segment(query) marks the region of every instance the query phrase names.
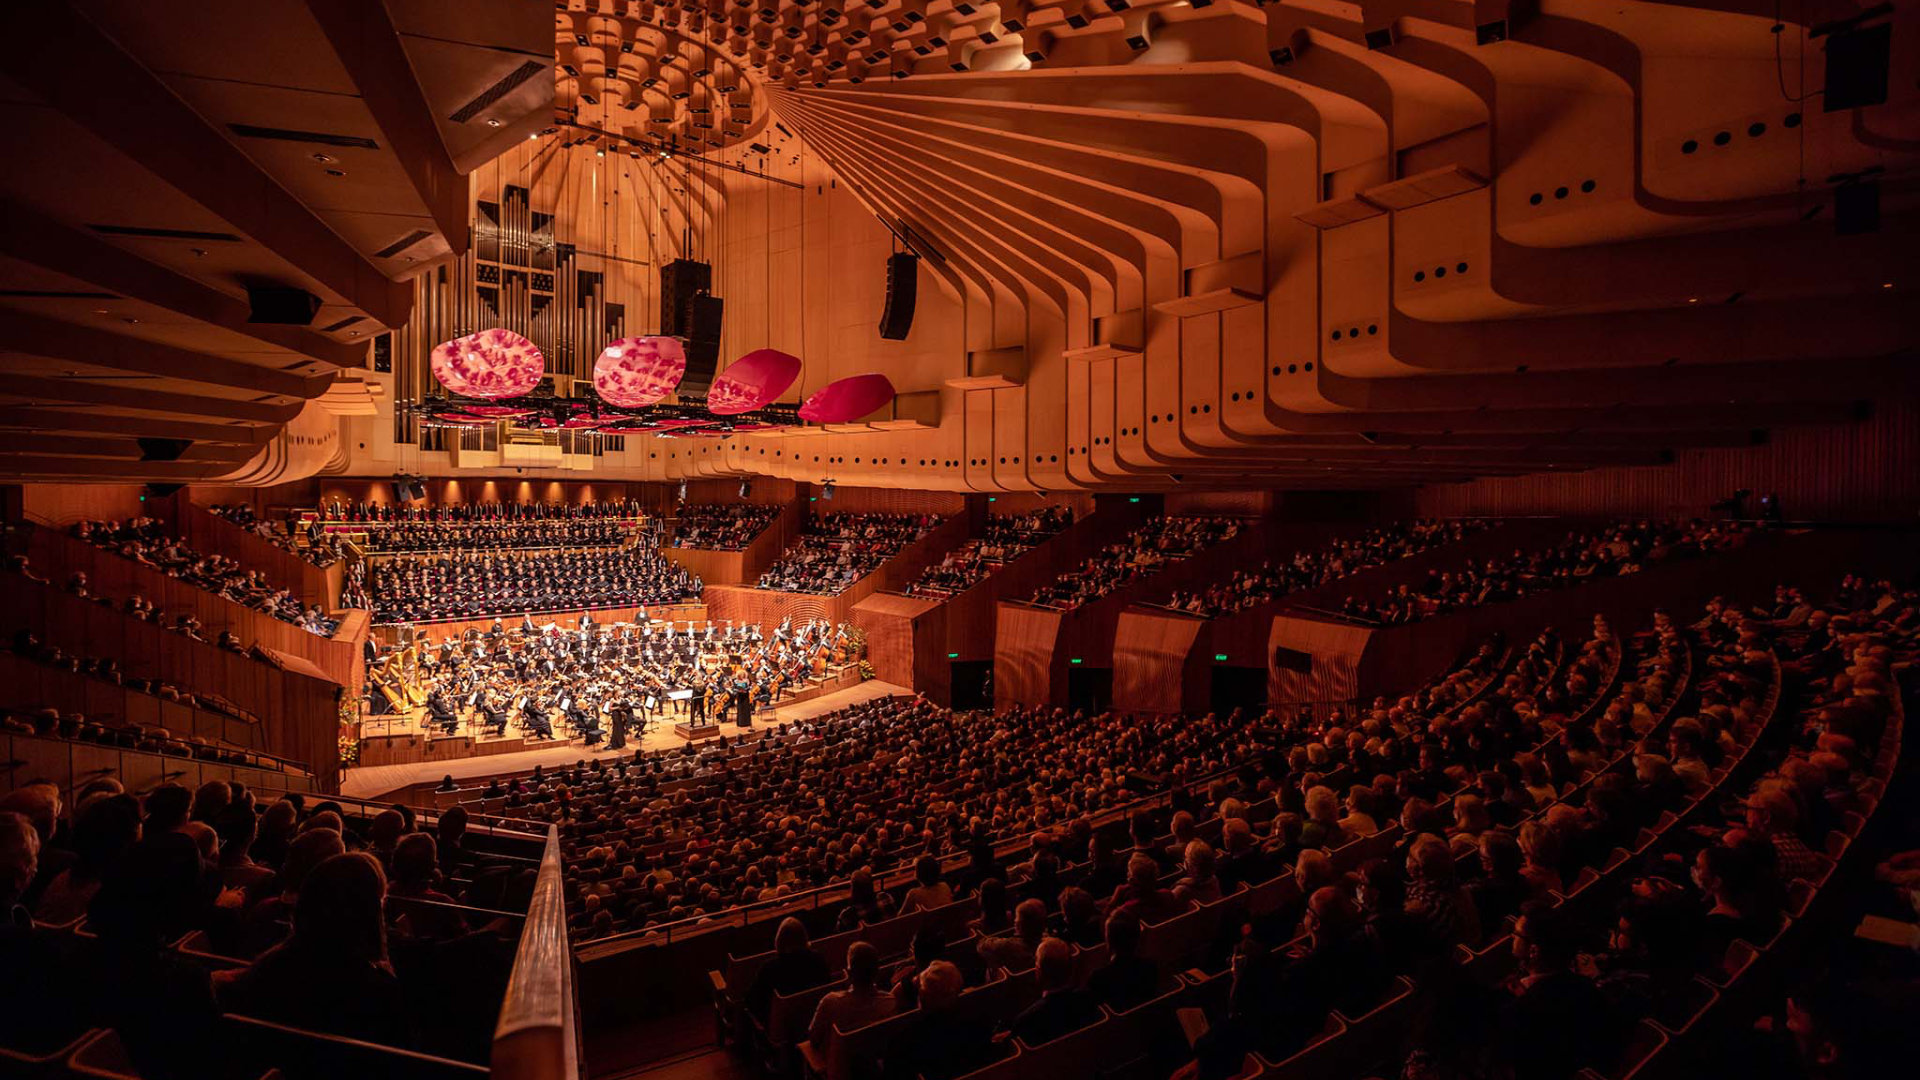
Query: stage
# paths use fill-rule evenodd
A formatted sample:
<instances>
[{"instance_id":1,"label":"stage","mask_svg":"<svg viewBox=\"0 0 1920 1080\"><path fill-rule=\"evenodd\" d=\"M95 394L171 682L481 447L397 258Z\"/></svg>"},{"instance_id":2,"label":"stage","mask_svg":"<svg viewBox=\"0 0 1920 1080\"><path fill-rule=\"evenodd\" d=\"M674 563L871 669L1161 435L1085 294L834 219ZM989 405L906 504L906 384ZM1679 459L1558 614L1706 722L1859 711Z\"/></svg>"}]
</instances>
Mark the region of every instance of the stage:
<instances>
[{"instance_id":1,"label":"stage","mask_svg":"<svg viewBox=\"0 0 1920 1080\"><path fill-rule=\"evenodd\" d=\"M686 741L673 733L673 722L680 718L669 712L638 740L630 735L626 750L589 749L579 741L487 740L480 744L521 742L526 749L492 752L476 750L455 758L381 764L364 764L342 769L341 794L357 798L381 800L413 785L436 785L449 774L464 788L469 780L502 774L525 773L538 764L550 768L593 757L612 759L639 749L651 751L685 746ZM879 680L870 680L816 695L796 697L755 715L753 730L761 730L781 722L806 718L885 696L912 693L906 688ZM721 726L721 735L732 736L743 731L729 720ZM468 740L431 740L435 743ZM469 798L478 793L466 792L463 796Z\"/></svg>"}]
</instances>

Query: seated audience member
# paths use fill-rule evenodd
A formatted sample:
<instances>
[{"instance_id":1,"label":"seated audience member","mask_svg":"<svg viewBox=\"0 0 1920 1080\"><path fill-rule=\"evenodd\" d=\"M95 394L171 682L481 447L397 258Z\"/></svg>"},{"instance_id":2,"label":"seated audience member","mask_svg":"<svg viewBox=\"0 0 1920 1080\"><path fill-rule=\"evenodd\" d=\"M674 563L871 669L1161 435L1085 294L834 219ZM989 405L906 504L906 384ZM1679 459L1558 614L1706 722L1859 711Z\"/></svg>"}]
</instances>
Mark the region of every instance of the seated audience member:
<instances>
[{"instance_id":1,"label":"seated audience member","mask_svg":"<svg viewBox=\"0 0 1920 1080\"><path fill-rule=\"evenodd\" d=\"M213 1031L218 1011L206 971L181 958L168 946L204 923L217 885L192 840L176 831L146 835L111 869L89 907L86 925L98 936L100 947L88 974L95 1014L115 1029L142 1077L201 1078L212 1072L222 1044Z\"/></svg>"},{"instance_id":2,"label":"seated audience member","mask_svg":"<svg viewBox=\"0 0 1920 1080\"><path fill-rule=\"evenodd\" d=\"M1016 906L1014 917L1013 934L991 936L981 941L977 951L985 964L1004 968L1009 971L1023 971L1033 966L1036 949L1046 938L1047 913L1043 902L1037 899L1026 899Z\"/></svg>"},{"instance_id":3,"label":"seated audience member","mask_svg":"<svg viewBox=\"0 0 1920 1080\"><path fill-rule=\"evenodd\" d=\"M1519 847L1511 834L1500 830L1489 830L1480 835L1478 846L1481 875L1467 887L1483 933L1492 933L1508 917L1517 914L1524 902L1533 895L1533 887L1522 874L1523 858Z\"/></svg>"},{"instance_id":4,"label":"seated audience member","mask_svg":"<svg viewBox=\"0 0 1920 1080\"><path fill-rule=\"evenodd\" d=\"M822 985L831 979L832 973L826 961L811 945L805 926L797 918L787 917L776 929L774 957L763 965L745 998L748 1009L763 1021L768 1017L774 995L791 994Z\"/></svg>"},{"instance_id":5,"label":"seated audience member","mask_svg":"<svg viewBox=\"0 0 1920 1080\"><path fill-rule=\"evenodd\" d=\"M952 889L942 878L940 859L931 855L922 855L915 863L915 885L907 891L901 904L900 914L908 914L918 910L944 907L953 901Z\"/></svg>"},{"instance_id":6,"label":"seated audience member","mask_svg":"<svg viewBox=\"0 0 1920 1080\"><path fill-rule=\"evenodd\" d=\"M909 960L895 969L891 979L891 993L898 1003L898 1011L904 1011L918 1006L919 976L933 963L941 959L946 949L946 936L938 926L928 923L920 926L912 940Z\"/></svg>"},{"instance_id":7,"label":"seated audience member","mask_svg":"<svg viewBox=\"0 0 1920 1080\"><path fill-rule=\"evenodd\" d=\"M1753 846L1709 846L1696 853L1692 878L1700 892L1705 912L1697 929L1703 961L1716 966L1734 939L1765 945L1779 926L1780 910L1765 894L1758 852Z\"/></svg>"},{"instance_id":8,"label":"seated audience member","mask_svg":"<svg viewBox=\"0 0 1920 1080\"><path fill-rule=\"evenodd\" d=\"M1142 929L1138 919L1123 913L1108 917L1105 926L1105 939L1108 949L1108 962L1090 974L1087 987L1096 1001L1118 1012L1129 1010L1151 999L1159 988L1159 973L1154 962L1138 955Z\"/></svg>"},{"instance_id":9,"label":"seated audience member","mask_svg":"<svg viewBox=\"0 0 1920 1080\"><path fill-rule=\"evenodd\" d=\"M1441 949L1457 944L1473 946L1480 942L1481 930L1475 905L1457 880L1454 857L1445 841L1426 833L1416 841L1410 852L1408 865L1409 885L1406 906L1407 913L1423 924L1432 943Z\"/></svg>"},{"instance_id":10,"label":"seated audience member","mask_svg":"<svg viewBox=\"0 0 1920 1080\"><path fill-rule=\"evenodd\" d=\"M1223 895L1222 884L1216 873L1216 860L1212 847L1202 840L1194 839L1186 845L1184 861L1185 875L1177 882L1173 891L1177 899L1204 905L1218 901Z\"/></svg>"},{"instance_id":11,"label":"seated audience member","mask_svg":"<svg viewBox=\"0 0 1920 1080\"><path fill-rule=\"evenodd\" d=\"M1104 932L1104 921L1097 899L1086 890L1077 886L1070 886L1061 890L1058 897L1057 912L1049 921L1050 933L1082 948L1090 948L1102 943Z\"/></svg>"},{"instance_id":12,"label":"seated audience member","mask_svg":"<svg viewBox=\"0 0 1920 1080\"><path fill-rule=\"evenodd\" d=\"M75 860L72 853L51 843L60 824L63 804L59 787L46 780L31 781L0 797L0 812L19 813L31 823L39 842L35 878L27 887L22 897L22 902L32 906L52 881Z\"/></svg>"},{"instance_id":13,"label":"seated audience member","mask_svg":"<svg viewBox=\"0 0 1920 1080\"><path fill-rule=\"evenodd\" d=\"M1562 1080L1587 1065L1596 1063L1608 1049L1617 1046L1615 1018L1604 994L1587 978L1571 970L1577 952L1574 931L1563 912L1534 901L1523 912L1513 932L1514 951L1521 968L1510 1010L1510 1058L1515 1080Z\"/></svg>"},{"instance_id":14,"label":"seated audience member","mask_svg":"<svg viewBox=\"0 0 1920 1080\"><path fill-rule=\"evenodd\" d=\"M849 880L849 898L836 920L836 930L847 931L872 923L882 921L892 916L894 907L891 895L876 889L870 870L863 868L854 873Z\"/></svg>"},{"instance_id":15,"label":"seated audience member","mask_svg":"<svg viewBox=\"0 0 1920 1080\"><path fill-rule=\"evenodd\" d=\"M823 1058L827 1056L837 1032L854 1030L893 1015L899 1006L897 1000L878 986L880 954L870 942L858 941L849 946L846 958L848 982L846 989L829 992L819 1001L808 1029L808 1039Z\"/></svg>"},{"instance_id":16,"label":"seated audience member","mask_svg":"<svg viewBox=\"0 0 1920 1080\"><path fill-rule=\"evenodd\" d=\"M1183 900L1159 884L1159 867L1153 858L1143 853L1135 853L1127 863L1127 881L1117 888L1108 902L1108 913L1125 912L1139 918L1145 925L1163 922L1193 906L1190 901Z\"/></svg>"},{"instance_id":17,"label":"seated audience member","mask_svg":"<svg viewBox=\"0 0 1920 1080\"><path fill-rule=\"evenodd\" d=\"M1037 1046L1096 1022L1102 1015L1099 1004L1089 992L1074 986L1074 960L1071 946L1057 938L1044 938L1035 951L1035 966L1041 997L1020 1013L1010 1025L1011 1033L1029 1045Z\"/></svg>"},{"instance_id":18,"label":"seated audience member","mask_svg":"<svg viewBox=\"0 0 1920 1080\"><path fill-rule=\"evenodd\" d=\"M412 1045L411 1020L414 1007L405 998L387 957L385 908L386 880L377 860L364 852L347 852L330 857L313 868L300 888L290 938L268 950L242 971L219 975L214 988L223 1009L279 1023L401 1047Z\"/></svg>"},{"instance_id":19,"label":"seated audience member","mask_svg":"<svg viewBox=\"0 0 1920 1080\"><path fill-rule=\"evenodd\" d=\"M993 1044L989 1025L955 1008L964 988L964 978L955 964L942 960L931 963L918 977L918 1011L908 1031L894 1039L887 1050L884 1073L886 1080L951 1080L983 1065L1001 1053Z\"/></svg>"},{"instance_id":20,"label":"seated audience member","mask_svg":"<svg viewBox=\"0 0 1920 1080\"><path fill-rule=\"evenodd\" d=\"M297 909L302 888L315 867L346 850L340 833L336 829L319 828L301 832L291 843L277 879L279 894L254 903L246 915L243 936L245 954L255 955L283 939Z\"/></svg>"},{"instance_id":21,"label":"seated audience member","mask_svg":"<svg viewBox=\"0 0 1920 1080\"><path fill-rule=\"evenodd\" d=\"M439 889L440 877L434 838L424 833L409 833L400 839L394 849L389 897L423 903L402 903L395 913L415 937L430 939L454 938L466 930L465 923L460 911L433 906L437 904L455 905L455 898Z\"/></svg>"},{"instance_id":22,"label":"seated audience member","mask_svg":"<svg viewBox=\"0 0 1920 1080\"><path fill-rule=\"evenodd\" d=\"M84 807L74 825L72 838L77 860L53 879L42 893L34 909L34 918L46 923L64 925L83 916L108 873L140 839L139 803L130 796L119 794L95 799Z\"/></svg>"},{"instance_id":23,"label":"seated audience member","mask_svg":"<svg viewBox=\"0 0 1920 1080\"><path fill-rule=\"evenodd\" d=\"M222 887L242 891L250 901L259 899L258 892L269 886L275 876L272 869L255 862L250 855L260 819L250 804L233 804L223 809L212 823L219 841L218 864Z\"/></svg>"},{"instance_id":24,"label":"seated audience member","mask_svg":"<svg viewBox=\"0 0 1920 1080\"><path fill-rule=\"evenodd\" d=\"M1368 939L1360 934L1359 912L1338 888L1326 887L1312 893L1302 925L1309 939L1305 949L1289 956L1278 975L1277 998L1288 1005L1284 1016L1269 1033L1269 1049L1280 1056L1291 1053L1317 1030L1327 1010L1337 1008L1347 1015L1359 1015L1375 1004L1386 981L1386 971Z\"/></svg>"}]
</instances>

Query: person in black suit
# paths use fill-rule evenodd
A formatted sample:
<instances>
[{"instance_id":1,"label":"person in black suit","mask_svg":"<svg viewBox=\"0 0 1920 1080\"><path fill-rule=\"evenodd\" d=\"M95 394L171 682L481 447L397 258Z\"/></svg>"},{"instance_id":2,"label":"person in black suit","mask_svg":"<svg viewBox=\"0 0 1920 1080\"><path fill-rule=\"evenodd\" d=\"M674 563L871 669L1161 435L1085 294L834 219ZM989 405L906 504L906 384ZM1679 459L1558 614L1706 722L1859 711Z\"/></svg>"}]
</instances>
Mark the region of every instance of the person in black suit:
<instances>
[{"instance_id":1,"label":"person in black suit","mask_svg":"<svg viewBox=\"0 0 1920 1080\"><path fill-rule=\"evenodd\" d=\"M453 706L447 699L443 691L436 690L429 696L428 705L430 722L441 730L443 734L452 735L458 730L458 716Z\"/></svg>"},{"instance_id":2,"label":"person in black suit","mask_svg":"<svg viewBox=\"0 0 1920 1080\"><path fill-rule=\"evenodd\" d=\"M550 739L554 738L550 721L543 703L537 696L529 695L522 703L522 721L530 734L540 738Z\"/></svg>"},{"instance_id":3,"label":"person in black suit","mask_svg":"<svg viewBox=\"0 0 1920 1080\"><path fill-rule=\"evenodd\" d=\"M1010 1026L1011 1033L1031 1046L1038 1046L1095 1023L1101 1018L1102 1013L1092 994L1073 985L1074 965L1071 947L1058 938L1049 937L1042 940L1035 953L1036 973L1042 996L1017 1016Z\"/></svg>"},{"instance_id":4,"label":"person in black suit","mask_svg":"<svg viewBox=\"0 0 1920 1080\"><path fill-rule=\"evenodd\" d=\"M694 676L691 686L694 695L689 699L689 723L696 725L704 724L706 716L706 702L709 686L704 674L698 674Z\"/></svg>"},{"instance_id":5,"label":"person in black suit","mask_svg":"<svg viewBox=\"0 0 1920 1080\"><path fill-rule=\"evenodd\" d=\"M504 736L508 721L506 713L494 697L489 694L482 698L480 708L487 733L496 736Z\"/></svg>"},{"instance_id":6,"label":"person in black suit","mask_svg":"<svg viewBox=\"0 0 1920 1080\"><path fill-rule=\"evenodd\" d=\"M609 711L611 734L607 745L607 749L620 750L626 746L628 729L632 721L632 708L624 701L613 705Z\"/></svg>"}]
</instances>

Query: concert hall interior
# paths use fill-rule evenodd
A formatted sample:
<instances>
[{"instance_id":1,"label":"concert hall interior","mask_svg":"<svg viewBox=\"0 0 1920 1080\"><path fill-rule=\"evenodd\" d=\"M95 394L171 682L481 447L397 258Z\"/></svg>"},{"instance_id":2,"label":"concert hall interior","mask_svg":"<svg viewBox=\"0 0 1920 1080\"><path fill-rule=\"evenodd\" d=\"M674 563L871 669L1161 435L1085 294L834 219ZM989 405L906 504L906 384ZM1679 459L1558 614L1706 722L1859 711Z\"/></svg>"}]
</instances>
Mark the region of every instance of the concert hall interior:
<instances>
[{"instance_id":1,"label":"concert hall interior","mask_svg":"<svg viewBox=\"0 0 1920 1080\"><path fill-rule=\"evenodd\" d=\"M1920 1062L1920 808L1904 725L1920 676L1920 10L1895 0L11 0L0 29L0 369L0 1080L1054 1080L1878 1080Z\"/></svg>"}]
</instances>

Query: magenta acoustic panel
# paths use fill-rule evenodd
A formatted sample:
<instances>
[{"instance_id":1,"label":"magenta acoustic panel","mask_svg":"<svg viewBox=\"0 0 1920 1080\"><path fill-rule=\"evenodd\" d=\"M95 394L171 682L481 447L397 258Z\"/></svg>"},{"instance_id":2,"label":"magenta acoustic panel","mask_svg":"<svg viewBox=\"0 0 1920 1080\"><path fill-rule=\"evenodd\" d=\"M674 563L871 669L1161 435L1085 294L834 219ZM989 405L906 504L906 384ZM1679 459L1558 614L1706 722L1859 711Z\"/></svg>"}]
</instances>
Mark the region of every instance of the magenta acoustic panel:
<instances>
[{"instance_id":1,"label":"magenta acoustic panel","mask_svg":"<svg viewBox=\"0 0 1920 1080\"><path fill-rule=\"evenodd\" d=\"M433 374L447 390L458 395L488 398L515 397L529 392L537 386L545 370L545 357L528 338L497 327L440 343L431 351L430 364Z\"/></svg>"},{"instance_id":2,"label":"magenta acoustic panel","mask_svg":"<svg viewBox=\"0 0 1920 1080\"><path fill-rule=\"evenodd\" d=\"M594 370L594 389L604 401L620 407L637 408L655 404L670 394L684 376L686 368L686 355L681 342L671 337L650 336L622 338L609 343L597 359Z\"/></svg>"},{"instance_id":3,"label":"magenta acoustic panel","mask_svg":"<svg viewBox=\"0 0 1920 1080\"><path fill-rule=\"evenodd\" d=\"M746 354L727 368L713 383L707 398L708 410L719 415L736 415L765 407L778 399L800 374L801 361L792 355L773 349L759 349Z\"/></svg>"},{"instance_id":4,"label":"magenta acoustic panel","mask_svg":"<svg viewBox=\"0 0 1920 1080\"><path fill-rule=\"evenodd\" d=\"M868 415L890 402L895 396L894 388L885 375L870 373L840 379L826 385L809 397L798 409L800 419L821 423L839 423L853 421Z\"/></svg>"}]
</instances>

